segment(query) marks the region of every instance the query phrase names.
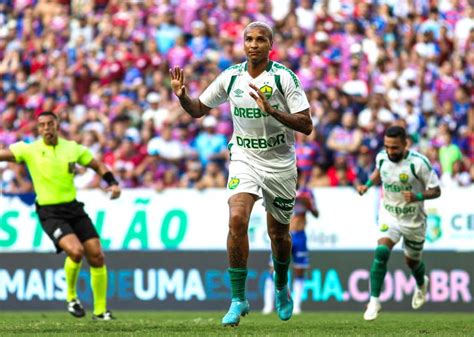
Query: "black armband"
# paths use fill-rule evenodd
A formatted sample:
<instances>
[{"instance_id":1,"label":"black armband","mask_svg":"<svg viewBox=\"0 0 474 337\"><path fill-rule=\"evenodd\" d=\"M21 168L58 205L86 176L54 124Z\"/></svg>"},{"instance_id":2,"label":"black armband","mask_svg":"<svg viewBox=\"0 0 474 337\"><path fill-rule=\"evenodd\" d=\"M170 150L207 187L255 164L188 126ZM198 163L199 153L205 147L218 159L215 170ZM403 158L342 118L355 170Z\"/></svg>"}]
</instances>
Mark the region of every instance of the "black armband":
<instances>
[{"instance_id":1,"label":"black armband","mask_svg":"<svg viewBox=\"0 0 474 337\"><path fill-rule=\"evenodd\" d=\"M114 185L118 185L118 181L117 181L112 173L113 172L108 171L102 175L102 179L110 186Z\"/></svg>"}]
</instances>

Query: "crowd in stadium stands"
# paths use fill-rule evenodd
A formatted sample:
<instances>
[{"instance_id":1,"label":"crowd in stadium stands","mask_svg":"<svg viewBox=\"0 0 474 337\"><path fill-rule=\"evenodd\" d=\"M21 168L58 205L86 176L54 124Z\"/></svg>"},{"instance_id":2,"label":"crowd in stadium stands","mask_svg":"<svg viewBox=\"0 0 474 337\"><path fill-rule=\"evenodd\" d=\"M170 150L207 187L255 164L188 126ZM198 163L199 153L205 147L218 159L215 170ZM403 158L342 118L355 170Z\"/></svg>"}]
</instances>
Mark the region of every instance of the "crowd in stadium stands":
<instances>
[{"instance_id":1,"label":"crowd in stadium stands","mask_svg":"<svg viewBox=\"0 0 474 337\"><path fill-rule=\"evenodd\" d=\"M293 69L299 78L310 100L314 131L310 136L297 135L297 163L309 186L349 186L366 180L374 165L374 156L383 146L382 134L387 125L398 123L407 128L413 148L425 154L433 164L444 186L465 186L474 183L474 6L467 0L315 0L247 0L220 1L200 0L0 0L0 149L20 140L31 141L36 138L35 115L44 110L54 111L60 117L61 135L82 143L112 168L124 188L146 187L161 190L172 187L196 188L223 187L226 182L227 143L232 133L231 111L226 104L202 119L192 119L180 107L169 86L169 68L177 65L184 67L187 84L192 96L197 97L213 78L231 65L244 61L242 30L252 20L264 21L274 28L274 43L271 58ZM15 164L2 164L0 171L3 192L17 193L32 190L26 169ZM101 187L100 179L91 171L78 168L76 182L80 189Z\"/></svg>"}]
</instances>

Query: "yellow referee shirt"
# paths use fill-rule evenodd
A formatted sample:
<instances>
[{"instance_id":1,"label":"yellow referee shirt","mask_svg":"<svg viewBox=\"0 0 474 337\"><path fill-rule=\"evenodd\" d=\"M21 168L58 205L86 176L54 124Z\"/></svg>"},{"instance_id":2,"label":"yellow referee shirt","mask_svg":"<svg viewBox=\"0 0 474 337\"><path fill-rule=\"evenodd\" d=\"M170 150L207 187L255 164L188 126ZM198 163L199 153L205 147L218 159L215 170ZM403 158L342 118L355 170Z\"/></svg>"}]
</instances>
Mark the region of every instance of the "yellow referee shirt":
<instances>
[{"instance_id":1,"label":"yellow referee shirt","mask_svg":"<svg viewBox=\"0 0 474 337\"><path fill-rule=\"evenodd\" d=\"M32 178L33 184L37 197L37 203L43 206L71 202L76 198L76 190L73 183L74 175L74 168L76 163L85 166L91 162L93 157L90 151L85 147L73 141L58 138L58 144L55 146L46 145L42 138L32 143L19 142L12 144L9 148L18 163L24 162L27 166Z\"/></svg>"}]
</instances>

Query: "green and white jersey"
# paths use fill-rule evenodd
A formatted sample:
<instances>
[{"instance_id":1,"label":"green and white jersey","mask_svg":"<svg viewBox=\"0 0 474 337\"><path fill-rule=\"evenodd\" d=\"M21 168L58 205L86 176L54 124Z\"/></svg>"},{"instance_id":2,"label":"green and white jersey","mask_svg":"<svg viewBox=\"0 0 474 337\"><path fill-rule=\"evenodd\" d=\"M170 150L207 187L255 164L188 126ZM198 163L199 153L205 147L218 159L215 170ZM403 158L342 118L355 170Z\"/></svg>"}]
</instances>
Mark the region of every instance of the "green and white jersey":
<instances>
[{"instance_id":1,"label":"green and white jersey","mask_svg":"<svg viewBox=\"0 0 474 337\"><path fill-rule=\"evenodd\" d=\"M247 71L247 62L232 66L219 75L201 95L198 99L206 106L213 108L226 101L230 102L234 128L234 132L228 147L231 153L231 160L243 161L254 167L268 172L272 172L291 169L296 165L294 144L295 140L294 130L290 129L268 114L260 110L256 102L249 94L253 89L248 85L251 83L258 87L272 106L280 111L291 113L297 113L309 108L310 106L300 82L293 72L279 63L270 61L265 71L256 78L252 78Z\"/></svg>"},{"instance_id":2,"label":"green and white jersey","mask_svg":"<svg viewBox=\"0 0 474 337\"><path fill-rule=\"evenodd\" d=\"M439 180L436 174L432 168L428 159L423 155L415 151L408 151L407 155L399 162L392 162L385 151L381 151L376 158L376 164L380 174L383 191L383 200L381 204L380 216L389 215L398 219L400 225L408 227L416 227L425 222L426 216L423 201L411 202L406 202L403 197L401 191L410 191L414 193L422 192L427 189L439 186Z\"/></svg>"}]
</instances>

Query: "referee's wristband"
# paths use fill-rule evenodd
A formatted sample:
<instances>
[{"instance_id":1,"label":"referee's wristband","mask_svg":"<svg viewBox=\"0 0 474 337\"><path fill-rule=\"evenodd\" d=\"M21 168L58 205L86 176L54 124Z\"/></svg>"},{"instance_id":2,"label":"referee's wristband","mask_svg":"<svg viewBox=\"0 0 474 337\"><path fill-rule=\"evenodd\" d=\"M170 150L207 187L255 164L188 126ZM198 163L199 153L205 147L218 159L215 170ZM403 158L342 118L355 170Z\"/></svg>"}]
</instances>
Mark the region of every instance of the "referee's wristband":
<instances>
[{"instance_id":1,"label":"referee's wristband","mask_svg":"<svg viewBox=\"0 0 474 337\"><path fill-rule=\"evenodd\" d=\"M112 173L113 172L108 171L102 175L102 179L110 186L114 185L118 185L118 181L117 181Z\"/></svg>"},{"instance_id":2,"label":"referee's wristband","mask_svg":"<svg viewBox=\"0 0 474 337\"><path fill-rule=\"evenodd\" d=\"M369 189L372 185L373 187L373 181L370 179L369 178L365 184L365 187L366 185Z\"/></svg>"},{"instance_id":3,"label":"referee's wristband","mask_svg":"<svg viewBox=\"0 0 474 337\"><path fill-rule=\"evenodd\" d=\"M416 200L421 201L425 200L425 198L422 192L417 192L415 196Z\"/></svg>"}]
</instances>

